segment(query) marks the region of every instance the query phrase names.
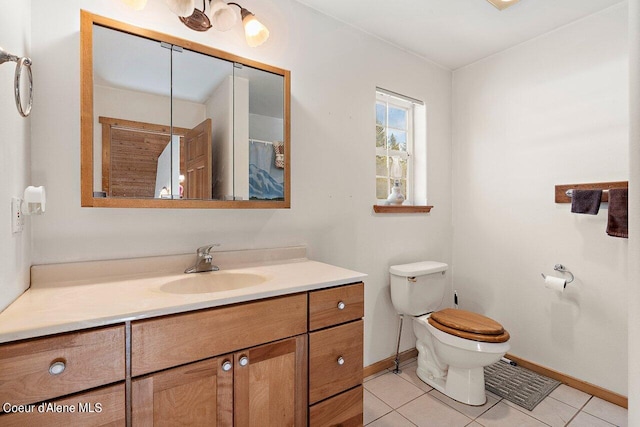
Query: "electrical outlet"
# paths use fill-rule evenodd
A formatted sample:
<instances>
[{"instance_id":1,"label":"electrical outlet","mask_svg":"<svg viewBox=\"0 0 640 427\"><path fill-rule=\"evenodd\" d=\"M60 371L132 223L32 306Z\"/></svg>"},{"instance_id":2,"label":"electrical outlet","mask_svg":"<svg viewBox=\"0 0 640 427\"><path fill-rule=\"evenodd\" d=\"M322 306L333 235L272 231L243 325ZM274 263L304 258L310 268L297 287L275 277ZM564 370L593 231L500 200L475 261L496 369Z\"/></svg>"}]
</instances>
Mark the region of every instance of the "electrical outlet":
<instances>
[{"instance_id":1,"label":"electrical outlet","mask_svg":"<svg viewBox=\"0 0 640 427\"><path fill-rule=\"evenodd\" d=\"M22 233L24 226L24 221L23 214L21 209L22 199L13 197L11 201L12 223L12 230L13 234Z\"/></svg>"}]
</instances>

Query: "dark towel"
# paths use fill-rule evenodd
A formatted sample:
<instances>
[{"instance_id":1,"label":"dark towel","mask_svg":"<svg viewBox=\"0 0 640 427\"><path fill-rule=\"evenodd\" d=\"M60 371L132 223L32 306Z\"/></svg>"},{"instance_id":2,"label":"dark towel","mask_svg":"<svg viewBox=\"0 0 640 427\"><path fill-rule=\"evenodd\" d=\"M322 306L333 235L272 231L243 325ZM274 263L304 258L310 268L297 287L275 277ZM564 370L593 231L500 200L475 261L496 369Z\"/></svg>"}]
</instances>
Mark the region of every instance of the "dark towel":
<instances>
[{"instance_id":1,"label":"dark towel","mask_svg":"<svg viewBox=\"0 0 640 427\"><path fill-rule=\"evenodd\" d=\"M602 196L602 190L573 190L572 199L571 212L575 213L597 215L599 210Z\"/></svg>"},{"instance_id":2,"label":"dark towel","mask_svg":"<svg viewBox=\"0 0 640 427\"><path fill-rule=\"evenodd\" d=\"M609 202L607 232L608 235L616 237L628 238L628 189L611 189L609 192Z\"/></svg>"}]
</instances>

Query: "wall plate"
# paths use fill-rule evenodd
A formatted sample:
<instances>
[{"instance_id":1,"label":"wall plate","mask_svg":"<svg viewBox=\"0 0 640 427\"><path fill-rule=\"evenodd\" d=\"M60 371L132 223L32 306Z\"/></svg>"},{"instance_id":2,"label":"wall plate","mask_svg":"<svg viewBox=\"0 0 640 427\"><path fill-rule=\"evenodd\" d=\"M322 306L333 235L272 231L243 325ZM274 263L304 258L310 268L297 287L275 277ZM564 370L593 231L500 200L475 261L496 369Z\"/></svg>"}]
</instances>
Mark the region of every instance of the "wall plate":
<instances>
[{"instance_id":1,"label":"wall plate","mask_svg":"<svg viewBox=\"0 0 640 427\"><path fill-rule=\"evenodd\" d=\"M11 200L11 217L12 233L14 234L21 233L24 228L24 215L21 210L22 200L19 198L13 197Z\"/></svg>"}]
</instances>

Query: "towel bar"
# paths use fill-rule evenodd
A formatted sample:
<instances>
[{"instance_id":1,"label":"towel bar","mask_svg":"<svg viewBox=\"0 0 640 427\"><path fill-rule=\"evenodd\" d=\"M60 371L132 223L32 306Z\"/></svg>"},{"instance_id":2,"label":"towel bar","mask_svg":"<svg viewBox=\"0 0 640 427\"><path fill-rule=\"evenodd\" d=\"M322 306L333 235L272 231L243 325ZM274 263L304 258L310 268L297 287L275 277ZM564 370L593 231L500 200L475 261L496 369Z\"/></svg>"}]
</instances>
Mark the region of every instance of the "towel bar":
<instances>
[{"instance_id":1,"label":"towel bar","mask_svg":"<svg viewBox=\"0 0 640 427\"><path fill-rule=\"evenodd\" d=\"M622 188L628 188L628 181L616 181L614 182L600 182L584 183L564 184L555 186L555 203L572 203L572 199L573 191L578 190L584 190L603 189L602 202L608 202L608 197L609 195L608 190Z\"/></svg>"},{"instance_id":2,"label":"towel bar","mask_svg":"<svg viewBox=\"0 0 640 427\"><path fill-rule=\"evenodd\" d=\"M572 198L574 189L570 189L565 192L565 193L567 197ZM608 194L609 190L605 189L603 189L603 194Z\"/></svg>"}]
</instances>

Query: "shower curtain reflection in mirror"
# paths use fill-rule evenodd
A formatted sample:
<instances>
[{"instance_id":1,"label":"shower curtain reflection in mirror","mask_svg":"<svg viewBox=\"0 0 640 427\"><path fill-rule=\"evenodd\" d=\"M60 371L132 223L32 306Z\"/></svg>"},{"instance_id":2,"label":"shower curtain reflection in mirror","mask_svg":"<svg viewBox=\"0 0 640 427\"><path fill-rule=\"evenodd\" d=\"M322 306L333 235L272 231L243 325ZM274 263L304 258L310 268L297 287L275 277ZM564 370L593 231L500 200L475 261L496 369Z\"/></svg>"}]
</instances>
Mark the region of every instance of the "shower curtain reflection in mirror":
<instances>
[{"instance_id":1,"label":"shower curtain reflection in mirror","mask_svg":"<svg viewBox=\"0 0 640 427\"><path fill-rule=\"evenodd\" d=\"M250 145L249 154L249 195L250 199L260 199L275 200L284 198L284 170L276 166L276 157L273 143L268 141L264 141L253 139L249 141Z\"/></svg>"}]
</instances>

